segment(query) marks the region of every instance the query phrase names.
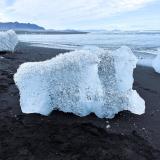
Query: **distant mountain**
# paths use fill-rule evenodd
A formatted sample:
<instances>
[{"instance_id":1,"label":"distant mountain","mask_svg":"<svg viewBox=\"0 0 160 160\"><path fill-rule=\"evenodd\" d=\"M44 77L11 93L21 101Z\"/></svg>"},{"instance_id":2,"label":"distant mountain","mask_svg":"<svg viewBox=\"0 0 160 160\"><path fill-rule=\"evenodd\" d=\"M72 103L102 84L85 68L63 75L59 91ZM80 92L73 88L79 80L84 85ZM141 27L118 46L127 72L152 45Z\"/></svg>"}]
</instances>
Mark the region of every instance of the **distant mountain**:
<instances>
[{"instance_id":1,"label":"distant mountain","mask_svg":"<svg viewBox=\"0 0 160 160\"><path fill-rule=\"evenodd\" d=\"M0 21L0 30L7 30L11 29L16 30L44 30L46 29L42 27L35 24L27 23L12 22L2 23Z\"/></svg>"}]
</instances>

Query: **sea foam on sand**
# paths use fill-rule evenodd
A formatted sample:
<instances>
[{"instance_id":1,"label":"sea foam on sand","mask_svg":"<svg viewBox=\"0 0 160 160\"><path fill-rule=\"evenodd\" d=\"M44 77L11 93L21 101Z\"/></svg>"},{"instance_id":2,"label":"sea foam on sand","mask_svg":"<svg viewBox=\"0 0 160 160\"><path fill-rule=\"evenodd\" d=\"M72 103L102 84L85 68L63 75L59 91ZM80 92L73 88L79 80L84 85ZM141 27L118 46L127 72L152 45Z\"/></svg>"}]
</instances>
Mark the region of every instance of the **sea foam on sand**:
<instances>
[{"instance_id":1,"label":"sea foam on sand","mask_svg":"<svg viewBox=\"0 0 160 160\"><path fill-rule=\"evenodd\" d=\"M136 67L137 59L128 47L121 47L120 49L113 51L108 51L98 48L87 48L59 55L56 57L43 62L37 62L25 63L21 65L14 76L14 80L20 91L20 102L21 108L24 113L39 113L45 115L47 115L54 110L58 110L66 112L70 112L80 116L85 116L91 113L95 113L99 118L113 118L119 111L128 110L136 114L143 114L145 111L145 103L135 90L132 90L133 80L133 69Z\"/></svg>"},{"instance_id":2,"label":"sea foam on sand","mask_svg":"<svg viewBox=\"0 0 160 160\"><path fill-rule=\"evenodd\" d=\"M8 51L13 52L18 42L18 39L16 33L12 30L10 30L6 32L0 32L0 52L3 51Z\"/></svg>"}]
</instances>

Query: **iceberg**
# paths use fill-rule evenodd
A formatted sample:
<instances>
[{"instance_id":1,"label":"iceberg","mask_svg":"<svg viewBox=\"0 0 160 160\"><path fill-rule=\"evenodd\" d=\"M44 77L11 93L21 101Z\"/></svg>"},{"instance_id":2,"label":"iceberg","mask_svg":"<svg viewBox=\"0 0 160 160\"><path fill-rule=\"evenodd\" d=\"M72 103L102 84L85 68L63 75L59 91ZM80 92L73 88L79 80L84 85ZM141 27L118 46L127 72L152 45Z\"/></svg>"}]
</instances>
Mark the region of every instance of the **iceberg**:
<instances>
[{"instance_id":1,"label":"iceberg","mask_svg":"<svg viewBox=\"0 0 160 160\"><path fill-rule=\"evenodd\" d=\"M133 80L133 71L136 66L137 59L129 48L124 46L117 50L113 51L109 51L98 48L86 48L58 55L59 56L43 62L29 62L21 65L14 76L14 80L20 92L20 104L23 113L39 113L43 115L48 115L54 110L59 110L65 112L69 112L79 116L85 116L91 113L95 113L99 118L113 118L119 111L128 110L136 114L143 114L145 111L145 103L135 90L132 90Z\"/></svg>"},{"instance_id":2,"label":"iceberg","mask_svg":"<svg viewBox=\"0 0 160 160\"><path fill-rule=\"evenodd\" d=\"M0 32L0 52L4 51L8 51L13 52L18 42L18 39L16 33L12 30L10 30L6 32Z\"/></svg>"},{"instance_id":3,"label":"iceberg","mask_svg":"<svg viewBox=\"0 0 160 160\"><path fill-rule=\"evenodd\" d=\"M152 66L157 73L160 73L160 52L152 62Z\"/></svg>"}]
</instances>

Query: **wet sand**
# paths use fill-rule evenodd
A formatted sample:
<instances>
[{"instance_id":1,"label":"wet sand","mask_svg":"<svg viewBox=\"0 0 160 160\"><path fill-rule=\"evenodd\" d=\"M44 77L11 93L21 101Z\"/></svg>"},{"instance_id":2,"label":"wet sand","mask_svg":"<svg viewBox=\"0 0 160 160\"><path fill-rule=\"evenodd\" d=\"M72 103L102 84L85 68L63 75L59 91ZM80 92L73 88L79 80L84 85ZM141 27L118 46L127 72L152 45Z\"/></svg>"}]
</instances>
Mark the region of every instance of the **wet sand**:
<instances>
[{"instance_id":1,"label":"wet sand","mask_svg":"<svg viewBox=\"0 0 160 160\"><path fill-rule=\"evenodd\" d=\"M22 114L19 103L19 95L18 90L13 81L13 76L20 64L30 61L40 61L52 58L58 54L67 51L65 50L35 47L31 47L21 42L13 54L7 53L2 53L3 59L0 59L0 160L79 160L158 160L160 156L160 95L160 74L155 73L153 69L144 67L137 66L134 72L134 79L135 77L134 87L138 92L146 101L146 113L140 116L132 114L126 111L121 112L113 120L99 119L94 114L81 118L72 114L68 114L57 111L53 111L51 115L47 117L37 114ZM105 127L109 125L111 127Z\"/></svg>"}]
</instances>

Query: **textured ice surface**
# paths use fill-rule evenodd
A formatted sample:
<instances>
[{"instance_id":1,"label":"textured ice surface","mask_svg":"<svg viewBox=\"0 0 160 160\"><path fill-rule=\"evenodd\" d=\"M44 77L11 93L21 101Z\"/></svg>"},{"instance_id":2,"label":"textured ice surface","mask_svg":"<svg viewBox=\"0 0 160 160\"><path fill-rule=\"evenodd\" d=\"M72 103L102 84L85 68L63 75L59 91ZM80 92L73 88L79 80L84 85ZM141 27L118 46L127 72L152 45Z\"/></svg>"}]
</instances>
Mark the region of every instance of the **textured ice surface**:
<instances>
[{"instance_id":1,"label":"textured ice surface","mask_svg":"<svg viewBox=\"0 0 160 160\"><path fill-rule=\"evenodd\" d=\"M14 79L20 91L20 100L21 108L24 113L39 113L44 115L48 115L53 110L57 109L66 112L70 112L80 116L84 116L89 114L92 112L101 118L111 118L120 111L127 110L137 114L143 114L145 109L145 103L139 96L136 91L132 91L133 77L133 70L136 66L137 60L130 49L127 47L123 47L113 52L97 48L87 48L63 54L60 55L50 60L42 62L34 62L22 64L14 76Z\"/></svg>"},{"instance_id":2,"label":"textured ice surface","mask_svg":"<svg viewBox=\"0 0 160 160\"><path fill-rule=\"evenodd\" d=\"M16 44L17 46L18 40L16 33L12 30L10 30L6 32L0 32L0 51L8 51L13 52L15 48Z\"/></svg>"},{"instance_id":3,"label":"textured ice surface","mask_svg":"<svg viewBox=\"0 0 160 160\"><path fill-rule=\"evenodd\" d=\"M153 61L152 64L152 65L154 69L157 73L160 73L160 52Z\"/></svg>"}]
</instances>

